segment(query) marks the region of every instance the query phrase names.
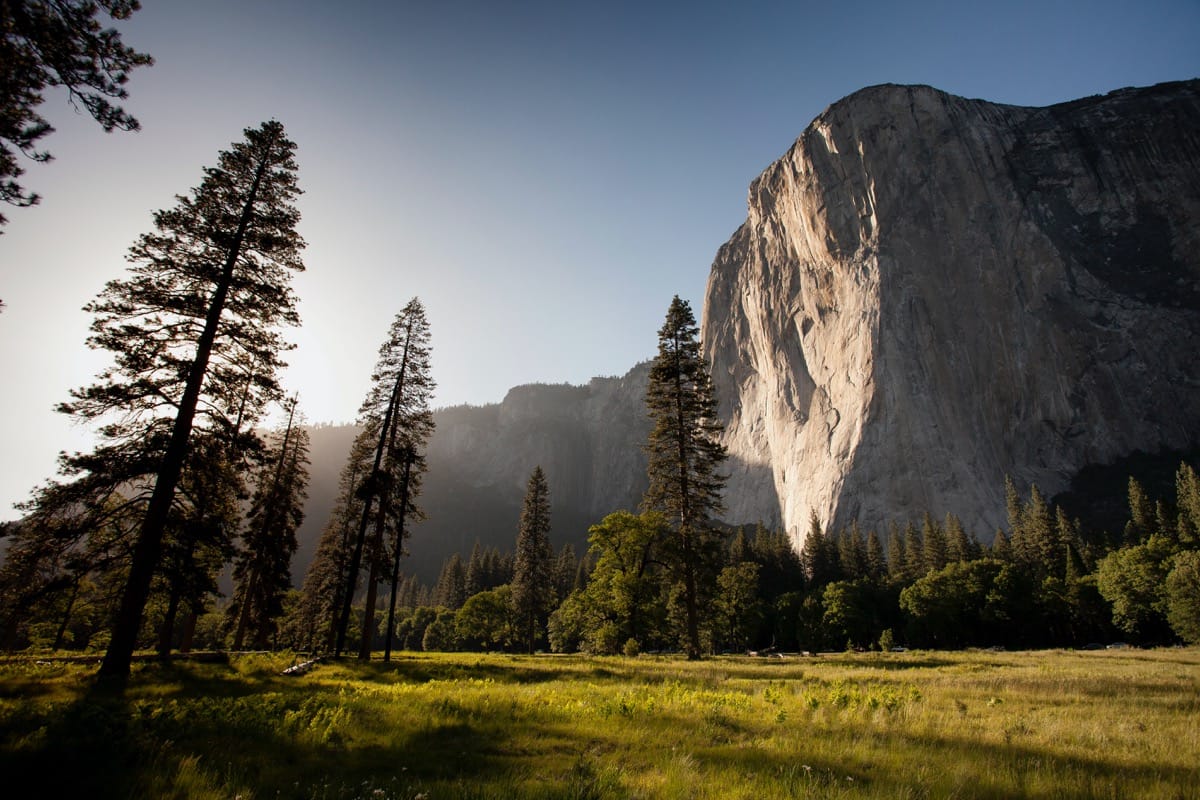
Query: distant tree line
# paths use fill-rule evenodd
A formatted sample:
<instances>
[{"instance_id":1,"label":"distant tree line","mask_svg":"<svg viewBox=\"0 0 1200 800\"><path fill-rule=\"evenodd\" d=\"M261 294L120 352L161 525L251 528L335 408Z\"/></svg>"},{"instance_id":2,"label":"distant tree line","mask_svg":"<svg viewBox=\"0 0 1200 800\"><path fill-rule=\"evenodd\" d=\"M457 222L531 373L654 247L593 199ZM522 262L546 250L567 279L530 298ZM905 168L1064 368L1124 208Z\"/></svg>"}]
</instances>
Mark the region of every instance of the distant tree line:
<instances>
[{"instance_id":1,"label":"distant tree line","mask_svg":"<svg viewBox=\"0 0 1200 800\"><path fill-rule=\"evenodd\" d=\"M890 525L885 538L855 525L830 533L815 518L799 553L786 533L759 525L720 532L705 564L699 632L703 652L786 652L855 649L1001 647L1012 649L1083 646L1120 640L1142 645L1200 642L1200 481L1193 466L1179 465L1174 499L1151 501L1136 479L1129 480L1130 521L1117 535L1087 534L1032 486L1026 499L1008 482L1009 523L985 546L951 514L939 520L925 514L919 524ZM689 639L681 584L672 568L672 533L662 513L618 511L590 528L588 550L579 558L570 544L542 560L551 610L534 637L536 649L604 654L686 650ZM476 546L467 558L451 555L431 587L410 576L402 584L395 647L413 650L529 650L528 632L513 602L515 553ZM384 633L376 630L373 647L382 649Z\"/></svg>"}]
</instances>

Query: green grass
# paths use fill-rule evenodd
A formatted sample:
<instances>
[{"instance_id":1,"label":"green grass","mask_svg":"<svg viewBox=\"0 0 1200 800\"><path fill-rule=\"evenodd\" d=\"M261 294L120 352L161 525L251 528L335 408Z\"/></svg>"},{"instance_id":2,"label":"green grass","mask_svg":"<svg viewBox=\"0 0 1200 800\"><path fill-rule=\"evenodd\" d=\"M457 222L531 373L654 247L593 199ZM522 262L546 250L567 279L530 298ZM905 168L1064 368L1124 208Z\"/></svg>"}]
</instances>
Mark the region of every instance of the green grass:
<instances>
[{"instance_id":1,"label":"green grass","mask_svg":"<svg viewBox=\"0 0 1200 800\"><path fill-rule=\"evenodd\" d=\"M405 653L392 663L328 662L302 677L282 677L290 656L247 656L227 664L137 665L124 700L92 691L94 666L26 661L0 662L0 792L12 797L345 798L948 798L1200 798L1200 649L1147 651L868 654L775 660L721 658L691 663L672 659Z\"/></svg>"}]
</instances>

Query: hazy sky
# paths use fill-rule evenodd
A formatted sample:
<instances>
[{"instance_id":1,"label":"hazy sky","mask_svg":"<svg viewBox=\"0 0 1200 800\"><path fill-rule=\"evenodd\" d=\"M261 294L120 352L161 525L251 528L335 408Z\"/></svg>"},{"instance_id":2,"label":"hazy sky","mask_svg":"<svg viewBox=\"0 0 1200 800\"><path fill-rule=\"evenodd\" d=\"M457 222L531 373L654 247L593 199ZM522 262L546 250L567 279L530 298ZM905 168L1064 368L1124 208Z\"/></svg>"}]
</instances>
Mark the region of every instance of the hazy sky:
<instances>
[{"instance_id":1,"label":"hazy sky","mask_svg":"<svg viewBox=\"0 0 1200 800\"><path fill-rule=\"evenodd\" d=\"M717 249L745 219L746 187L825 107L857 89L879 83L924 83L961 95L1014 104L1042 105L1125 87L1200 76L1200 1L1160 2L792 2L406 2L219 0L144 0L145 8L121 28L126 43L153 54L158 64L132 74L128 107L144 125L140 134L106 134L52 90L41 108L58 130L44 141L57 160L48 166L30 165L22 182L45 197L39 207L5 211L11 220L0 242L0 367L0 519L16 518L11 506L54 472L57 451L87 446L87 435L52 409L106 363L84 346L89 318L80 310L109 280L122 275L127 247L151 226L151 214L199 183L202 170L247 127L276 117L298 145L307 272L296 281L303 321L285 380L311 421L351 421L366 388L377 347L395 313L415 294L427 307L432 328L438 405L498 402L510 386L531 382L586 382L591 376L620 374L655 352L656 336L673 293L688 299L699 315L709 266Z\"/></svg>"}]
</instances>

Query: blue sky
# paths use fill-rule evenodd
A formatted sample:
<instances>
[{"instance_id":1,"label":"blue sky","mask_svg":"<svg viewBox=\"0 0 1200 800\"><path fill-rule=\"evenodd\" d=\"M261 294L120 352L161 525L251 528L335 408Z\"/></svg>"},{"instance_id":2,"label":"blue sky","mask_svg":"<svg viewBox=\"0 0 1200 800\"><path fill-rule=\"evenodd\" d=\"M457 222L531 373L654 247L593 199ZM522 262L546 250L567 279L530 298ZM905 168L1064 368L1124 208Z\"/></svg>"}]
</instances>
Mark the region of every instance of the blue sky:
<instances>
[{"instance_id":1,"label":"blue sky","mask_svg":"<svg viewBox=\"0 0 1200 800\"><path fill-rule=\"evenodd\" d=\"M1120 88L1200 76L1200 2L816 3L328 2L150 0L122 29L126 42L154 55L156 66L133 73L127 106L143 123L142 133L109 135L70 109L63 94L48 91L43 111L58 130L44 141L57 160L48 166L30 165L23 183L45 197L36 209L13 209L0 245L0 370L7 384L0 407L0 520L17 516L9 507L54 472L55 453L87 446L88 435L51 410L106 363L84 346L89 318L79 309L124 268L125 250L150 224L150 215L199 182L201 171L248 126L279 118L298 145L308 272L297 280L303 321L285 380L312 421L350 421L366 388L376 349L393 315L415 294L424 300L432 323L438 405L498 402L510 386L530 382L584 382L593 376L619 374L654 353L657 330L674 293L700 311L708 269L717 249L745 218L746 187L826 106L862 87L880 83L924 83L960 95L1022 105L1042 105Z\"/></svg>"}]
</instances>

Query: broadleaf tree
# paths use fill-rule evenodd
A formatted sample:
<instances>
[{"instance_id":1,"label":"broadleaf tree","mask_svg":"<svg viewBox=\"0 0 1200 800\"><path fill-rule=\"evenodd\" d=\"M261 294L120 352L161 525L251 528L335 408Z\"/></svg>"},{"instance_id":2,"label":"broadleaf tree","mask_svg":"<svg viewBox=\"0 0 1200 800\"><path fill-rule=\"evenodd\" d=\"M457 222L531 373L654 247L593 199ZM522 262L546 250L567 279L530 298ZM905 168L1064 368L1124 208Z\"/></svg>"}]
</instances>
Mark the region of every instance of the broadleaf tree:
<instances>
[{"instance_id":1,"label":"broadleaf tree","mask_svg":"<svg viewBox=\"0 0 1200 800\"><path fill-rule=\"evenodd\" d=\"M88 345L112 353L113 361L94 384L76 390L60 410L81 420L100 424L97 452L64 460L64 472L112 471L111 462L124 458L123 481L141 476L152 486L140 530L133 545L129 573L100 675L125 680L154 575L159 565L166 526L195 428L224 441L234 456L255 450L259 442L253 426L268 402L280 396L277 375L287 345L281 335L282 326L299 324L290 277L304 268L300 255L304 242L295 229L299 221L296 149L277 120L244 130L244 138L219 154L216 167L206 168L202 182L171 208L154 213L154 230L141 236L130 249L128 276L110 282L85 310L94 315Z\"/></svg>"},{"instance_id":2,"label":"broadleaf tree","mask_svg":"<svg viewBox=\"0 0 1200 800\"><path fill-rule=\"evenodd\" d=\"M643 502L645 509L662 511L673 529L676 547L675 568L682 585L685 624L684 646L689 659L701 657L700 619L702 596L712 592L712 521L722 509L721 494L726 478L719 472L727 452L717 439L723 428L716 416L716 404L709 366L701 356L698 328L689 304L677 296L672 301L659 335L658 353L651 366L646 403L653 425L647 444L649 486Z\"/></svg>"}]
</instances>

